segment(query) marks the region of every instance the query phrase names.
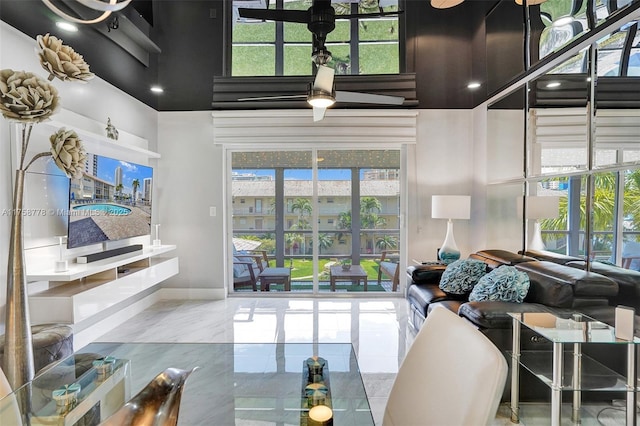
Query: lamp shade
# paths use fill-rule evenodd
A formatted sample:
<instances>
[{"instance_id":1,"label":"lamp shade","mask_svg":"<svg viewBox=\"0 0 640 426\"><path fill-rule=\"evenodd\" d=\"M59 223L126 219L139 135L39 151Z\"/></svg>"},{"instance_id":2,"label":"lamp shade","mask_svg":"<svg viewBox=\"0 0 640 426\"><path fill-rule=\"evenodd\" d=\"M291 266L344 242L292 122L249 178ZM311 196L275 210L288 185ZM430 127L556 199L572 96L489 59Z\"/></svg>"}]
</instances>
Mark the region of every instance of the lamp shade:
<instances>
[{"instance_id":1,"label":"lamp shade","mask_svg":"<svg viewBox=\"0 0 640 426\"><path fill-rule=\"evenodd\" d=\"M556 218L559 214L559 197L555 196L531 196L527 198L527 206L526 219L545 219Z\"/></svg>"},{"instance_id":2,"label":"lamp shade","mask_svg":"<svg viewBox=\"0 0 640 426\"><path fill-rule=\"evenodd\" d=\"M432 198L432 218L437 219L470 219L470 196L434 195Z\"/></svg>"}]
</instances>

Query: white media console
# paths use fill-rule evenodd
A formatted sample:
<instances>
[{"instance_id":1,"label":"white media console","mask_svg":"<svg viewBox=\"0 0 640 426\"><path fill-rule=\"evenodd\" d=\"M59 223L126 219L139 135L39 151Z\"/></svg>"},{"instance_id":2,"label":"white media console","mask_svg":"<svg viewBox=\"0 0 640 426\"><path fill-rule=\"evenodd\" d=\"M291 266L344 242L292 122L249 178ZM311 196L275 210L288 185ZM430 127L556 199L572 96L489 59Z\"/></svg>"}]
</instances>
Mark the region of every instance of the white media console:
<instances>
[{"instance_id":1,"label":"white media console","mask_svg":"<svg viewBox=\"0 0 640 426\"><path fill-rule=\"evenodd\" d=\"M65 272L54 272L53 266L47 270L27 272L27 280L31 282L48 281L48 288L29 295L30 315L32 324L55 323L77 324L100 314L117 304L133 297L179 273L178 259L175 245L164 245L159 247L146 247L140 252L125 254L85 264L69 264L69 270Z\"/></svg>"}]
</instances>

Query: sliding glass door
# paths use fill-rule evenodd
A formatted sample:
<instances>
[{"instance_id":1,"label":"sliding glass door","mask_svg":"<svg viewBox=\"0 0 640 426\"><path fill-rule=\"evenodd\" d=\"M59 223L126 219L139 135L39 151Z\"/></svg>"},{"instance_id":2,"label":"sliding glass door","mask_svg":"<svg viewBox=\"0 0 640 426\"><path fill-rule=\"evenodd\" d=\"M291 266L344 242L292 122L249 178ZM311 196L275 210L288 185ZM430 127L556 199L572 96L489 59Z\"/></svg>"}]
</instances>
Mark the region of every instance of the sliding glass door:
<instances>
[{"instance_id":1,"label":"sliding glass door","mask_svg":"<svg viewBox=\"0 0 640 426\"><path fill-rule=\"evenodd\" d=\"M290 282L290 292L386 292L397 291L397 278L385 266L383 274L379 274L380 262L393 263L399 259L400 171L400 150L307 150L240 152L231 152L231 186L232 220L234 251L234 280L233 291L253 291L255 283L256 291L289 291L286 281ZM250 276L244 285L240 283L246 277L238 279L243 266L249 268L248 261L257 262L257 256L262 256L262 265L254 264L254 283ZM267 279L268 286L263 285L261 277L271 273L276 274L274 279ZM263 272L268 263L268 268L280 268Z\"/></svg>"}]
</instances>

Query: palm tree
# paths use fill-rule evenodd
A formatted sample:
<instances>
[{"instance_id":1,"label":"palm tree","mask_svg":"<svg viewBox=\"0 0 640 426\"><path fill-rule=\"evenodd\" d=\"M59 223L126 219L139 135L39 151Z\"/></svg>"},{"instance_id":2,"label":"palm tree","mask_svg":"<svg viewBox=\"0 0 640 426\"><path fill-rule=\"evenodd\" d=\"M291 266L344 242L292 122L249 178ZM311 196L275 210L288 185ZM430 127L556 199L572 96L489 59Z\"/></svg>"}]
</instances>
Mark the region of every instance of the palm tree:
<instances>
[{"instance_id":1,"label":"palm tree","mask_svg":"<svg viewBox=\"0 0 640 426\"><path fill-rule=\"evenodd\" d=\"M397 239L394 237L390 235L384 235L380 237L379 237L376 242L376 247L379 248L382 252L382 250L395 249L397 248Z\"/></svg>"},{"instance_id":2,"label":"palm tree","mask_svg":"<svg viewBox=\"0 0 640 426\"><path fill-rule=\"evenodd\" d=\"M140 185L140 181L138 179L134 179L132 182L133 194L133 201L132 205L135 206L136 200L137 190Z\"/></svg>"},{"instance_id":3,"label":"palm tree","mask_svg":"<svg viewBox=\"0 0 640 426\"><path fill-rule=\"evenodd\" d=\"M322 254L322 249L327 249L333 245L333 240L330 234L324 233L320 233L318 236L318 244L319 254Z\"/></svg>"},{"instance_id":4,"label":"palm tree","mask_svg":"<svg viewBox=\"0 0 640 426\"><path fill-rule=\"evenodd\" d=\"M373 211L381 212L382 208L380 201L374 197L362 197L360 200L360 211L365 214L375 212Z\"/></svg>"},{"instance_id":5,"label":"palm tree","mask_svg":"<svg viewBox=\"0 0 640 426\"><path fill-rule=\"evenodd\" d=\"M312 211L312 205L310 200L306 198L296 198L292 204L291 209L293 213L298 212L298 222L297 226L292 227L295 229L311 229L309 221L304 216L310 216ZM302 245L301 249L302 253L305 253L305 238L301 235L302 239L301 243Z\"/></svg>"},{"instance_id":6,"label":"palm tree","mask_svg":"<svg viewBox=\"0 0 640 426\"><path fill-rule=\"evenodd\" d=\"M117 198L121 199L122 198L122 194L123 184L119 183L121 184L117 184L115 188L116 190L116 194L120 195Z\"/></svg>"}]
</instances>

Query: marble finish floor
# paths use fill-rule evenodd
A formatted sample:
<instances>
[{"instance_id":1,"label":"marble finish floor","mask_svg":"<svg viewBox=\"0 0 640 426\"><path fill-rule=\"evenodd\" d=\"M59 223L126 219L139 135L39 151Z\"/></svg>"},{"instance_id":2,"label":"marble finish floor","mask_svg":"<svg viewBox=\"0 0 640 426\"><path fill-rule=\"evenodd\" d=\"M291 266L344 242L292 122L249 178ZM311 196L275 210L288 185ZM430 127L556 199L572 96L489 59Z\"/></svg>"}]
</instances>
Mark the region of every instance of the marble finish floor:
<instances>
[{"instance_id":1,"label":"marble finish floor","mask_svg":"<svg viewBox=\"0 0 640 426\"><path fill-rule=\"evenodd\" d=\"M204 300L175 300L159 302L94 341L99 342L254 343L351 343L357 356L365 387L376 425L382 425L382 417L387 398L399 366L413 340L414 335L408 323L408 305L403 298L373 299L337 298L333 299L265 298L237 298L214 301ZM529 420L522 424L543 425L549 424L548 407L528 406L522 408ZM620 412L619 410L605 410L595 423L583 422L582 424L608 425L623 424L624 412ZM508 406L502 405L492 426L511 425Z\"/></svg>"}]
</instances>

